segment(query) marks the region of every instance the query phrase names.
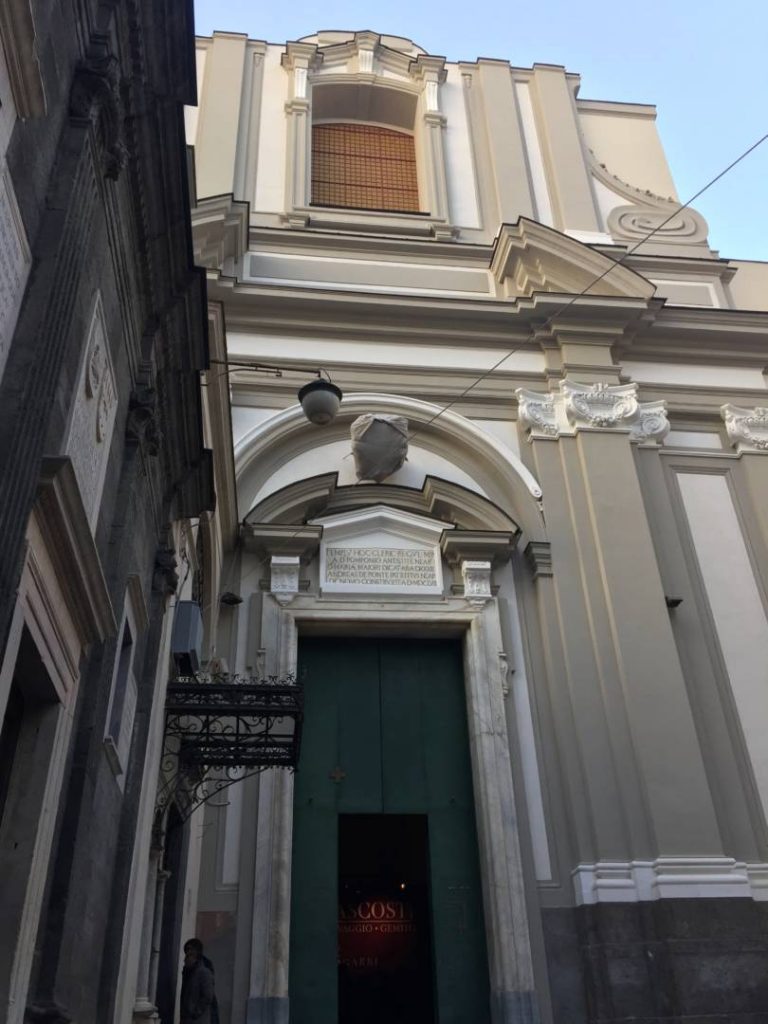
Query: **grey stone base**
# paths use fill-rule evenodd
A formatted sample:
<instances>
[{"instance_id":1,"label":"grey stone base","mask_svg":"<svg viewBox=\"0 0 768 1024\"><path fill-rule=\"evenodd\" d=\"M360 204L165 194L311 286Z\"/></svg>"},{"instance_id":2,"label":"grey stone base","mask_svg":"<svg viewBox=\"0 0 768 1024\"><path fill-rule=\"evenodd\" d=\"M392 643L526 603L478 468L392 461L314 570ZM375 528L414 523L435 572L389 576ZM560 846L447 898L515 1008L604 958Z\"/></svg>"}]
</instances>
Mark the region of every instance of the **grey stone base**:
<instances>
[{"instance_id":1,"label":"grey stone base","mask_svg":"<svg viewBox=\"0 0 768 1024\"><path fill-rule=\"evenodd\" d=\"M539 1020L538 1007L535 992L508 991L491 993L491 1019L494 1024L538 1024Z\"/></svg>"},{"instance_id":2,"label":"grey stone base","mask_svg":"<svg viewBox=\"0 0 768 1024\"><path fill-rule=\"evenodd\" d=\"M768 903L757 903L750 899L701 899L607 904L565 909L545 909L542 913L555 1024L684 1024L768 1024Z\"/></svg>"},{"instance_id":3,"label":"grey stone base","mask_svg":"<svg viewBox=\"0 0 768 1024\"><path fill-rule=\"evenodd\" d=\"M288 1024L289 1016L289 998L267 997L253 997L248 999L246 1013L246 1024Z\"/></svg>"}]
</instances>

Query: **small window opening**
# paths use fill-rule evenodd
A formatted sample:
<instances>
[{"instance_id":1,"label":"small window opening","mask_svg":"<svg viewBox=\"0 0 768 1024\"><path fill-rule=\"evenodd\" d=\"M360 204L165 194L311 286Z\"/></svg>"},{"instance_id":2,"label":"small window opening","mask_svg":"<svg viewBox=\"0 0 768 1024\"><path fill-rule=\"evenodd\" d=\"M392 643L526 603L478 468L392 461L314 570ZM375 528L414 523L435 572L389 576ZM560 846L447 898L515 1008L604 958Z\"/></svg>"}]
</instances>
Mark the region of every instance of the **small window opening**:
<instances>
[{"instance_id":1,"label":"small window opening","mask_svg":"<svg viewBox=\"0 0 768 1024\"><path fill-rule=\"evenodd\" d=\"M314 124L312 131L312 205L341 207L392 212L419 212L419 200L414 136L409 133L375 125L351 123Z\"/></svg>"}]
</instances>

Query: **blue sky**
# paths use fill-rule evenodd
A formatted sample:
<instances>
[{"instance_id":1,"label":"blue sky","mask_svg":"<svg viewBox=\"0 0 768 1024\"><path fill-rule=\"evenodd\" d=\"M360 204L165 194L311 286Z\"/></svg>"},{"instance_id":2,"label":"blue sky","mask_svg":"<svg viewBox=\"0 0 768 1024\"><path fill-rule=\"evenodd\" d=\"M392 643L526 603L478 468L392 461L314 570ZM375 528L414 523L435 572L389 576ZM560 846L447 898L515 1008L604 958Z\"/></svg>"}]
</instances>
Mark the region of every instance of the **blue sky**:
<instances>
[{"instance_id":1,"label":"blue sky","mask_svg":"<svg viewBox=\"0 0 768 1024\"><path fill-rule=\"evenodd\" d=\"M195 0L198 34L210 34L214 29L244 32L253 37L279 43L324 29L367 29L409 37L430 52L455 60L473 60L479 56L503 58L522 68L536 62L562 64L582 77L581 97L657 104L659 129L680 197L687 199L768 130L768 0L659 0L631 3L602 0L540 0L536 3L489 0L484 3L391 0L385 5L348 0L331 0L321 5L299 0L269 5L248 0ZM710 244L728 258L768 260L768 141L694 204L710 224Z\"/></svg>"}]
</instances>

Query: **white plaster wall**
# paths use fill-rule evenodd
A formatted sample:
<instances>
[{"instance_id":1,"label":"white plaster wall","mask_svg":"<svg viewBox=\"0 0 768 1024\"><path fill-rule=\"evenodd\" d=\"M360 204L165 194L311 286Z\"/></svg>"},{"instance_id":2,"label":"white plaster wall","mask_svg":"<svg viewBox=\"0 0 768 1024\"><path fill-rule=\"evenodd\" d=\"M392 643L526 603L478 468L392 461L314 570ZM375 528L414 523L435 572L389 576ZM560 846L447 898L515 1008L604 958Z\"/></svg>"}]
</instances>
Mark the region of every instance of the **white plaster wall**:
<instances>
[{"instance_id":1,"label":"white plaster wall","mask_svg":"<svg viewBox=\"0 0 768 1024\"><path fill-rule=\"evenodd\" d=\"M339 487L357 484L350 440L343 440L317 446L284 463L261 488L249 504L249 509L274 492L298 480L326 473L337 472ZM386 488L389 484L421 489L427 475L439 476L488 497L481 487L466 473L441 456L411 443L406 464L382 484L382 502L386 501Z\"/></svg>"},{"instance_id":2,"label":"white plaster wall","mask_svg":"<svg viewBox=\"0 0 768 1024\"><path fill-rule=\"evenodd\" d=\"M599 164L604 164L608 171L630 185L665 197L678 198L657 130L652 110L633 112L630 106L624 109L586 110L577 103L581 127L587 147L592 150Z\"/></svg>"},{"instance_id":3,"label":"white plaster wall","mask_svg":"<svg viewBox=\"0 0 768 1024\"><path fill-rule=\"evenodd\" d=\"M555 225L540 142L528 83L516 82L515 88L529 169L536 207L537 218L539 222L548 226Z\"/></svg>"},{"instance_id":4,"label":"white plaster wall","mask_svg":"<svg viewBox=\"0 0 768 1024\"><path fill-rule=\"evenodd\" d=\"M608 218L612 210L620 206L625 206L629 203L626 198L611 190L595 177L592 177L592 185L596 200L601 220L601 226L604 231L607 231Z\"/></svg>"},{"instance_id":5,"label":"white plaster wall","mask_svg":"<svg viewBox=\"0 0 768 1024\"><path fill-rule=\"evenodd\" d=\"M287 87L288 79L280 61L283 48L279 46L268 46L264 58L261 111L259 129L258 155L254 204L254 211L283 212L285 208L285 194L287 151L287 119L284 107L288 97Z\"/></svg>"},{"instance_id":6,"label":"white plaster wall","mask_svg":"<svg viewBox=\"0 0 768 1024\"><path fill-rule=\"evenodd\" d=\"M224 799L227 805L219 814L219 828L223 817L224 824L221 863L221 875L219 881L224 886L236 886L239 881L240 851L240 844L244 782L238 782L224 791Z\"/></svg>"},{"instance_id":7,"label":"white plaster wall","mask_svg":"<svg viewBox=\"0 0 768 1024\"><path fill-rule=\"evenodd\" d=\"M462 75L457 65L448 65L446 79L440 90L440 104L446 119L444 146L449 204L449 218L452 224L467 228L478 228L482 227L478 198L472 145L468 122Z\"/></svg>"},{"instance_id":8,"label":"white plaster wall","mask_svg":"<svg viewBox=\"0 0 768 1024\"><path fill-rule=\"evenodd\" d=\"M657 296L667 299L670 304L675 305L698 307L721 307L721 303L714 284L710 282L685 281L655 278L648 278L657 286Z\"/></svg>"},{"instance_id":9,"label":"white plaster wall","mask_svg":"<svg viewBox=\"0 0 768 1024\"><path fill-rule=\"evenodd\" d=\"M195 146L199 116L199 106L202 100L204 84L204 75L207 52L207 48L198 44L196 48L196 71L198 106L184 106L185 129L187 144Z\"/></svg>"},{"instance_id":10,"label":"white plaster wall","mask_svg":"<svg viewBox=\"0 0 768 1024\"><path fill-rule=\"evenodd\" d=\"M758 587L739 520L726 476L719 474L693 474L680 472L677 477L718 639L729 677L746 747L750 758L764 811L768 814L768 646L768 618L763 596Z\"/></svg>"},{"instance_id":11,"label":"white plaster wall","mask_svg":"<svg viewBox=\"0 0 768 1024\"><path fill-rule=\"evenodd\" d=\"M477 426L486 431L498 440L517 455L520 456L520 446L516 423L511 420L493 420L474 418L472 420Z\"/></svg>"},{"instance_id":12,"label":"white plaster wall","mask_svg":"<svg viewBox=\"0 0 768 1024\"><path fill-rule=\"evenodd\" d=\"M718 450L724 449L720 433L708 431L696 431L670 430L663 442L664 446Z\"/></svg>"},{"instance_id":13,"label":"white plaster wall","mask_svg":"<svg viewBox=\"0 0 768 1024\"><path fill-rule=\"evenodd\" d=\"M483 268L457 267L385 260L363 260L326 256L260 252L251 254L243 263L243 278L258 283L313 286L344 291L385 292L455 296L488 297L491 290L491 279L489 271Z\"/></svg>"},{"instance_id":14,"label":"white plaster wall","mask_svg":"<svg viewBox=\"0 0 768 1024\"><path fill-rule=\"evenodd\" d=\"M701 364L686 364L629 360L622 362L623 371L638 383L667 383L677 385L698 385L719 388L766 388L766 379L760 368L742 367L708 366Z\"/></svg>"},{"instance_id":15,"label":"white plaster wall","mask_svg":"<svg viewBox=\"0 0 768 1024\"><path fill-rule=\"evenodd\" d=\"M245 357L284 361L288 358L322 367L332 363L346 363L363 366L414 367L453 369L487 370L497 362L501 353L499 349L454 347L441 344L433 346L404 343L380 343L357 339L348 341L278 336L273 337L230 331L228 335L229 358L234 359ZM498 370L543 373L545 369L544 353L517 351L503 362Z\"/></svg>"},{"instance_id":16,"label":"white plaster wall","mask_svg":"<svg viewBox=\"0 0 768 1024\"><path fill-rule=\"evenodd\" d=\"M768 311L768 262L752 261L731 261L730 265L737 268L737 272L728 285L728 289L732 297L735 308L746 310L757 310Z\"/></svg>"},{"instance_id":17,"label":"white plaster wall","mask_svg":"<svg viewBox=\"0 0 768 1024\"><path fill-rule=\"evenodd\" d=\"M235 447L247 432L270 416L275 415L275 408L259 408L233 405L231 411L232 420L233 442Z\"/></svg>"}]
</instances>

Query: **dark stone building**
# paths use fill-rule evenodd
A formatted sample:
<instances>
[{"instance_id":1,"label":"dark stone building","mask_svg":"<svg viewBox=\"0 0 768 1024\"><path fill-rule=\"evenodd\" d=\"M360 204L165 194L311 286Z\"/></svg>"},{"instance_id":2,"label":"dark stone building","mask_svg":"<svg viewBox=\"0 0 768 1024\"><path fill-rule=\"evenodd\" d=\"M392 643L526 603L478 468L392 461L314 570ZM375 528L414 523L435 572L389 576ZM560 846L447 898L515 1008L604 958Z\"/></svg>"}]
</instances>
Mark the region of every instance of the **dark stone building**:
<instances>
[{"instance_id":1,"label":"dark stone building","mask_svg":"<svg viewBox=\"0 0 768 1024\"><path fill-rule=\"evenodd\" d=\"M215 502L212 453L204 447L200 372L209 364L205 280L192 261L183 105L196 102L192 0L74 0L11 0L0 14L4 58L0 62L0 262L4 274L0 296L0 722L0 1020L103 1022L113 1019L131 961L126 923L137 866L151 856L148 828L153 816L173 608L183 588L201 590L200 570ZM178 830L176 870L182 869L186 833ZM163 821L154 835L163 855Z\"/></svg>"}]
</instances>

